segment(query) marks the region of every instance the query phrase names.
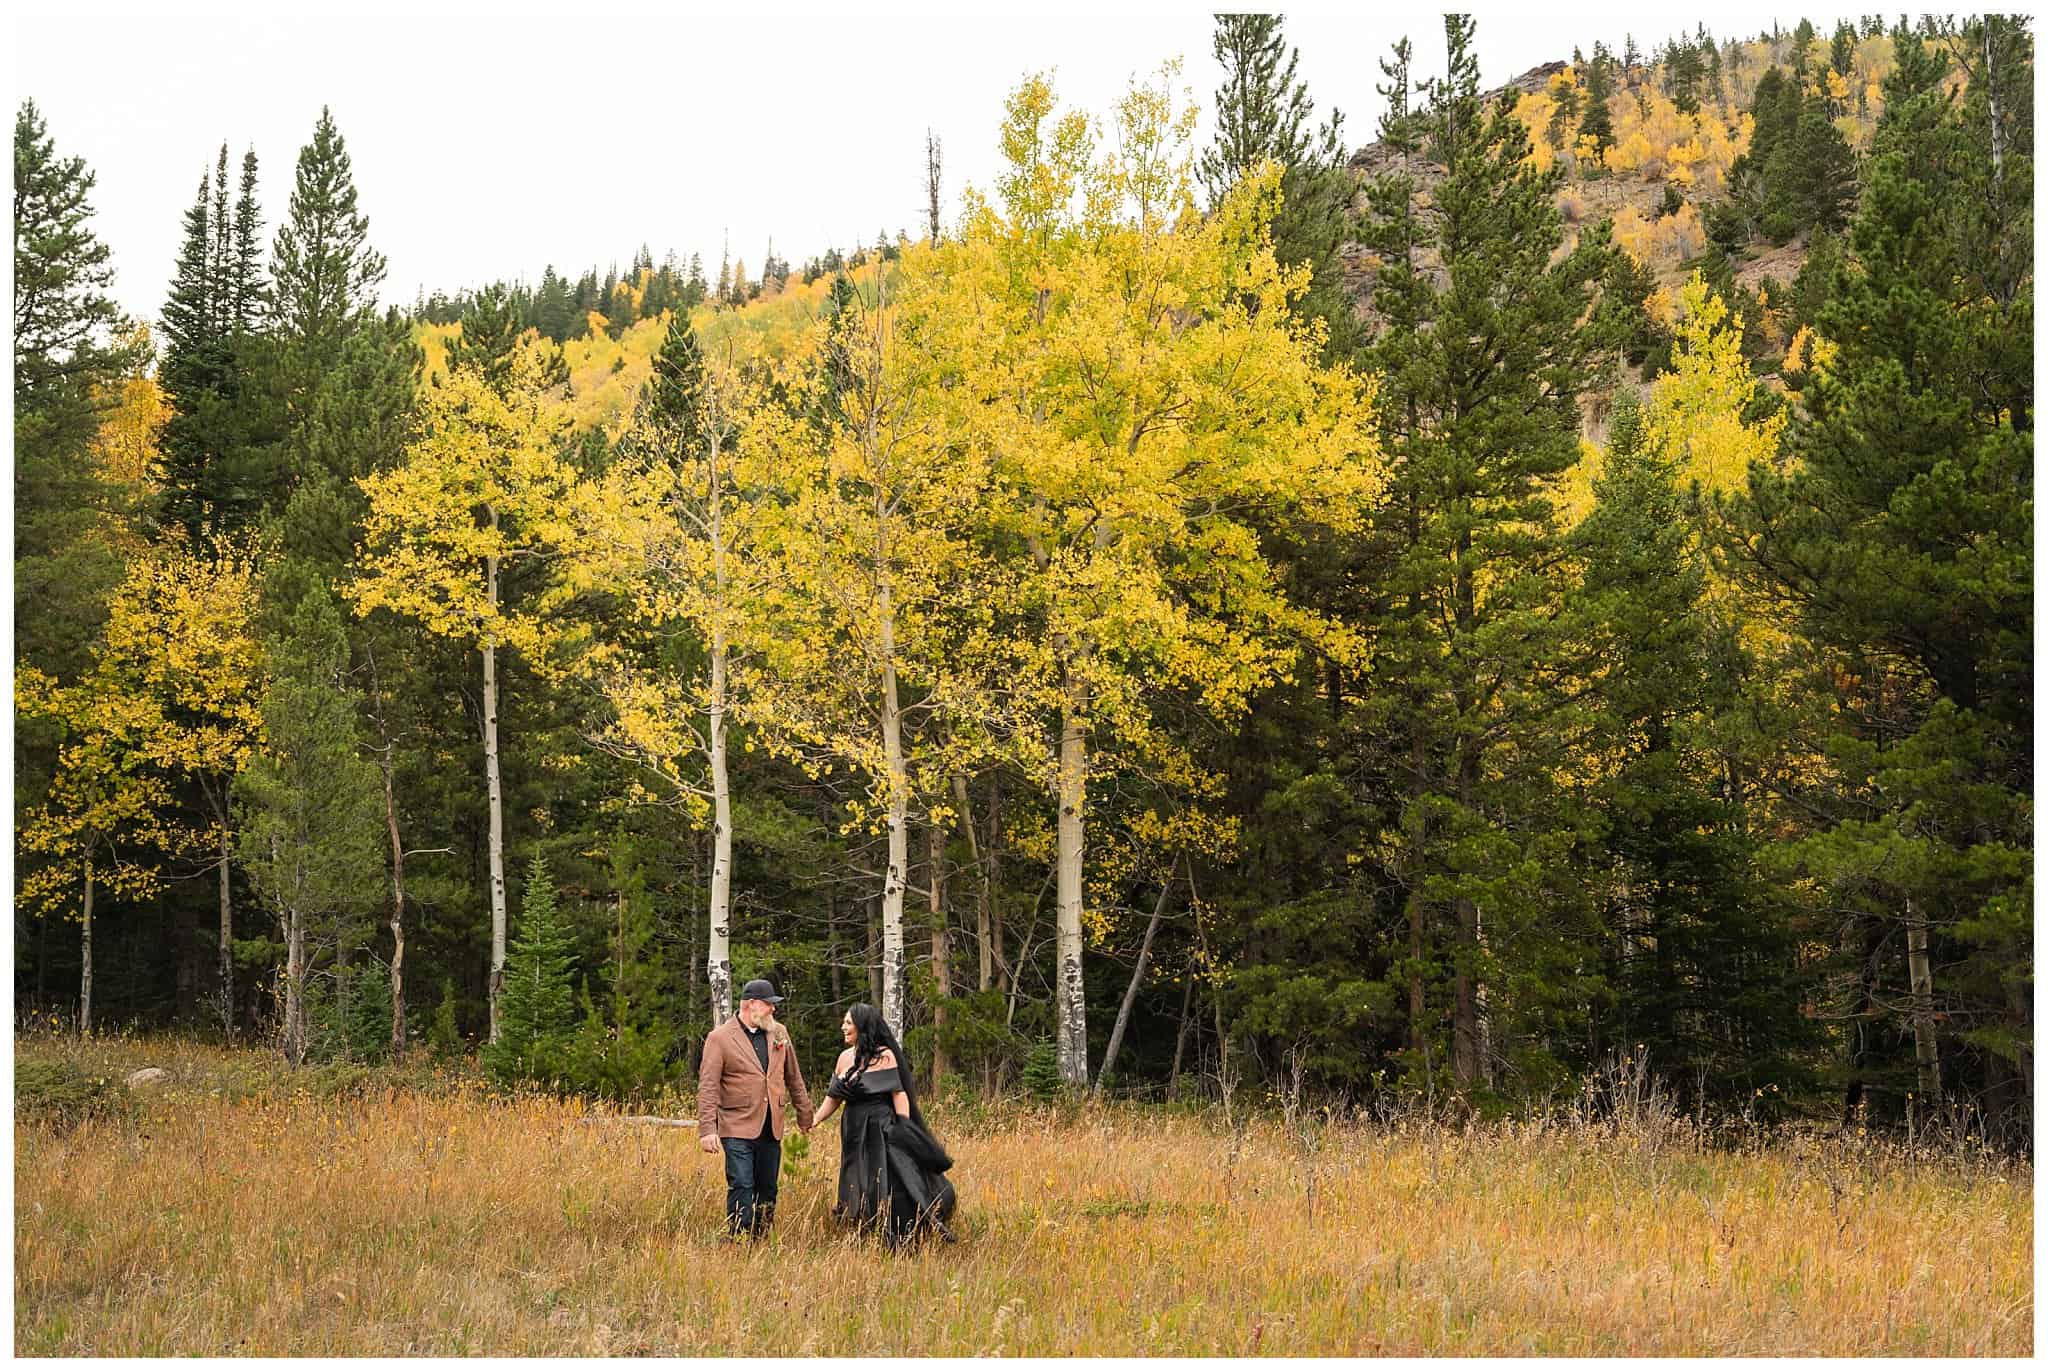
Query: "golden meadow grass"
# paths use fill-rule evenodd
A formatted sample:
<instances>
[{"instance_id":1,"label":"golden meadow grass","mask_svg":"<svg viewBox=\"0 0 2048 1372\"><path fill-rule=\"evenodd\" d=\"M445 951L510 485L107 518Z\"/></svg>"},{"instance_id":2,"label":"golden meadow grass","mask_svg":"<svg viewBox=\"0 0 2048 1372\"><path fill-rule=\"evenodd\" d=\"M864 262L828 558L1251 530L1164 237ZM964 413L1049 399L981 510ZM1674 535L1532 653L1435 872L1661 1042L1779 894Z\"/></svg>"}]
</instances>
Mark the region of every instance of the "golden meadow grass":
<instances>
[{"instance_id":1,"label":"golden meadow grass","mask_svg":"<svg viewBox=\"0 0 2048 1372\"><path fill-rule=\"evenodd\" d=\"M838 1151L833 1128L785 1172L777 1234L758 1248L721 1247L723 1172L688 1131L599 1121L575 1104L535 1098L498 1103L462 1085L374 1086L338 1099L292 1090L260 1056L163 1043L86 1048L111 1071L154 1061L174 1077L125 1119L92 1120L72 1130L16 1124L16 1353L25 1355L218 1354L1141 1354L2032 1354L2031 1171L1967 1156L1910 1159L1877 1144L1812 1140L1720 1153L1634 1131L1555 1125L1325 1125L1312 1152L1277 1119L1251 1124L1236 1155L1213 1119L1121 1108L932 1116L957 1158L962 1243L896 1258L833 1231L827 1214Z\"/></svg>"}]
</instances>

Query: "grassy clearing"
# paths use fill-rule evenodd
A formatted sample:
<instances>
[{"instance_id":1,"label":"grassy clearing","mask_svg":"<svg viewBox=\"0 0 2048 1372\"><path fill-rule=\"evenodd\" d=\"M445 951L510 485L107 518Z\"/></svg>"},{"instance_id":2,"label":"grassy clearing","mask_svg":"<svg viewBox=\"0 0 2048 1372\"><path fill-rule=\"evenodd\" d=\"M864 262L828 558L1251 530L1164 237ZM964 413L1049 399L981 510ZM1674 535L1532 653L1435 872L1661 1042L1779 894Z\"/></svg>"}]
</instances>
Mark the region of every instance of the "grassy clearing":
<instances>
[{"instance_id":1,"label":"grassy clearing","mask_svg":"<svg viewBox=\"0 0 2048 1372\"><path fill-rule=\"evenodd\" d=\"M1560 1126L1323 1125L1311 1136L1260 1120L1233 1145L1212 1120L1153 1111L932 1112L957 1161L963 1243L896 1259L833 1232L827 1212L837 1161L836 1133L786 1163L781 1223L769 1243L739 1252L718 1244L723 1176L689 1131L605 1122L571 1102L491 1100L469 1083L427 1072L287 1081L260 1056L163 1042L18 1048L17 1063L64 1054L113 1074L147 1062L172 1070L170 1085L77 1124L16 1124L16 1354L733 1354L770 1346L793 1354L1854 1354L2026 1356L2032 1353L2031 1171L1968 1155L1911 1157L1866 1141L1793 1140L1765 1148L1710 1153L1654 1131Z\"/></svg>"}]
</instances>

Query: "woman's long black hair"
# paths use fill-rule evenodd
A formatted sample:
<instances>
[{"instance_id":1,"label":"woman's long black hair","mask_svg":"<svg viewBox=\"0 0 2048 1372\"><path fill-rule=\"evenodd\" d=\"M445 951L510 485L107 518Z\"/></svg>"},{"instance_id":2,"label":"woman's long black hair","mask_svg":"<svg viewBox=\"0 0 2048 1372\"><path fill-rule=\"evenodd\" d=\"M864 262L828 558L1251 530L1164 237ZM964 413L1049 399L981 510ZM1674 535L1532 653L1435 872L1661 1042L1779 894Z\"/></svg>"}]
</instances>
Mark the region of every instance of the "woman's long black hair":
<instances>
[{"instance_id":1,"label":"woman's long black hair","mask_svg":"<svg viewBox=\"0 0 2048 1372\"><path fill-rule=\"evenodd\" d=\"M908 1099L910 1117L921 1129L925 1128L913 1083L910 1062L894 1032L876 1007L867 1003L856 1003L849 1012L856 1034L853 1062L845 1077L849 1081L860 1077L885 1048L893 1054L903 1089Z\"/></svg>"}]
</instances>

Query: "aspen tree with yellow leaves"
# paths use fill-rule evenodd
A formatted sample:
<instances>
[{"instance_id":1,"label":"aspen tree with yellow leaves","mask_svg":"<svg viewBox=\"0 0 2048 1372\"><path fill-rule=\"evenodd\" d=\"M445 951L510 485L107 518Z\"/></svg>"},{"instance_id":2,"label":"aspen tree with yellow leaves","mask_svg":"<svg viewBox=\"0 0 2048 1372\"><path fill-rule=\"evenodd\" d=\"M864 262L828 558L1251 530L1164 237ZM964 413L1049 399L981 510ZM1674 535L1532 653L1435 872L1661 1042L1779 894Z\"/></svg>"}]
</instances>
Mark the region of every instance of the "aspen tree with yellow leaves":
<instances>
[{"instance_id":1,"label":"aspen tree with yellow leaves","mask_svg":"<svg viewBox=\"0 0 2048 1372\"><path fill-rule=\"evenodd\" d=\"M263 654L254 627L260 584L253 551L228 546L209 556L180 546L159 550L135 563L110 609L101 668L107 682L130 698L140 730L139 742L153 765L167 774L187 775L198 787L211 816L219 925L217 1008L225 1035L234 1036L234 923L230 881L234 840L230 795L235 778L262 739L260 701L264 688Z\"/></svg>"},{"instance_id":2,"label":"aspen tree with yellow leaves","mask_svg":"<svg viewBox=\"0 0 2048 1372\"><path fill-rule=\"evenodd\" d=\"M991 480L986 453L955 434L938 400L951 358L925 347L929 333L963 305L942 263L922 253L902 274L901 296L864 301L849 290L789 364L791 401L761 437L795 474L774 519L775 590L765 603L764 665L776 689L757 693L755 710L776 745L849 767L868 782L851 818L857 826L879 816L887 840L880 901L883 1015L894 1026L907 1023L909 977L904 914L913 810L942 825L953 777L983 760L992 741L1017 736L1017 720L1006 717L1009 648L987 629L1006 600L984 540ZM944 967L943 910L934 905L936 972ZM928 876L927 897L937 901L936 876Z\"/></svg>"},{"instance_id":3,"label":"aspen tree with yellow leaves","mask_svg":"<svg viewBox=\"0 0 2048 1372\"><path fill-rule=\"evenodd\" d=\"M76 1028L81 1035L93 1028L94 920L96 895L142 898L160 887L162 855L183 845L173 820L168 782L150 761L150 736L156 721L148 704L97 672L76 686L64 687L34 667L24 667L16 677L16 709L21 718L47 720L61 730L56 767L41 805L22 822L17 840L23 853L44 860L23 873L16 898L45 915L76 918L80 925L81 971Z\"/></svg>"},{"instance_id":4,"label":"aspen tree with yellow leaves","mask_svg":"<svg viewBox=\"0 0 2048 1372\"><path fill-rule=\"evenodd\" d=\"M1288 603L1239 514L1250 507L1357 511L1380 490L1380 457L1369 427L1370 387L1344 368L1319 366L1320 326L1298 323L1287 305L1306 288L1306 273L1277 265L1265 227L1275 209L1279 169L1269 166L1237 185L1207 218L1196 213L1192 191L1194 113L1169 65L1152 84L1134 84L1115 112L1113 147L1099 152L1095 126L1080 112L1060 113L1049 81L1032 77L1010 95L1001 139L1007 168L993 202L970 190L961 240L943 249L951 287L979 304L934 320L929 345L954 359L944 396L955 432L988 453L999 493L991 522L1017 561L1035 677L1020 684L1057 726L1037 763L1057 802L1055 1007L1060 1074L1076 1087L1088 1081L1083 919L1088 777L1093 754L1109 738L1147 733L1151 692L1184 685L1218 715L1240 712L1250 692L1289 668L1303 639L1355 656L1343 634Z\"/></svg>"},{"instance_id":5,"label":"aspen tree with yellow leaves","mask_svg":"<svg viewBox=\"0 0 2048 1372\"><path fill-rule=\"evenodd\" d=\"M559 555L568 530L563 520L573 479L560 451L569 423L559 404L542 386L540 362L529 348L516 355L500 391L473 368L458 368L443 383L420 394L418 432L399 468L360 479L370 507L365 523L366 554L348 593L359 614L382 608L418 621L429 633L474 645L482 661L482 732L490 813L491 951L490 975L491 1035L495 1041L506 951L506 900L498 716L498 652L502 646L537 662L545 658L548 635L545 606L505 606L499 592L501 566Z\"/></svg>"},{"instance_id":6,"label":"aspen tree with yellow leaves","mask_svg":"<svg viewBox=\"0 0 2048 1372\"><path fill-rule=\"evenodd\" d=\"M635 621L659 636L691 632L706 649L701 676L693 666L682 675L649 667L616 643L597 643L583 653L575 669L604 699L603 719L592 737L598 747L643 765L699 824L708 808L712 826L706 965L712 1024L722 1024L733 1013L730 945L733 844L729 739L735 706L735 665L743 666L756 641L749 629L765 572L758 551L760 447L742 444L759 399L730 358L707 359L687 318L671 318L651 382L619 444L619 461L575 492L575 575L624 595Z\"/></svg>"}]
</instances>

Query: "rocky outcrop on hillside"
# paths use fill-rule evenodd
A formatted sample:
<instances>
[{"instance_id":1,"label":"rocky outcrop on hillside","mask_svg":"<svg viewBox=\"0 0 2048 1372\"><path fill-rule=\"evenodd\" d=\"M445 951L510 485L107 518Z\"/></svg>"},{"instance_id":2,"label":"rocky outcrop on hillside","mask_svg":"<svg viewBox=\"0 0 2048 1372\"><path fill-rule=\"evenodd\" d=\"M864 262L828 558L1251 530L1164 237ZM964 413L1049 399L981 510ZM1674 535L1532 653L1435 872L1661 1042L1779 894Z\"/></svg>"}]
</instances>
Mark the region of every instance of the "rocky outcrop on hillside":
<instances>
[{"instance_id":1,"label":"rocky outcrop on hillside","mask_svg":"<svg viewBox=\"0 0 2048 1372\"><path fill-rule=\"evenodd\" d=\"M1665 182L1633 175L1570 180L1559 188L1558 199L1569 247L1582 229L1633 209L1646 220L1655 220L1662 212ZM1366 186L1392 172L1404 172L1416 182L1416 211L1426 222L1432 214L1433 192L1445 169L1422 153L1406 154L1379 141L1354 151L1347 164L1355 179L1354 210L1366 212ZM1788 284L1804 264L1807 247L1802 237L1784 245L1755 244L1734 262L1736 281L1753 288L1766 279ZM1367 323L1377 324L1371 301L1377 266L1373 253L1354 241L1340 248L1346 287ZM1538 65L1484 95L1489 104L1513 92L1520 96L1540 93L1570 64L1560 61ZM1683 261L1659 261L1650 267L1659 285L1675 289L1690 274L1691 266ZM1622 82L1617 99L1651 76L1638 68ZM1693 191L1689 197L1702 215L1718 197ZM1416 265L1427 274L1439 274L1434 253L1424 252Z\"/></svg>"}]
</instances>

